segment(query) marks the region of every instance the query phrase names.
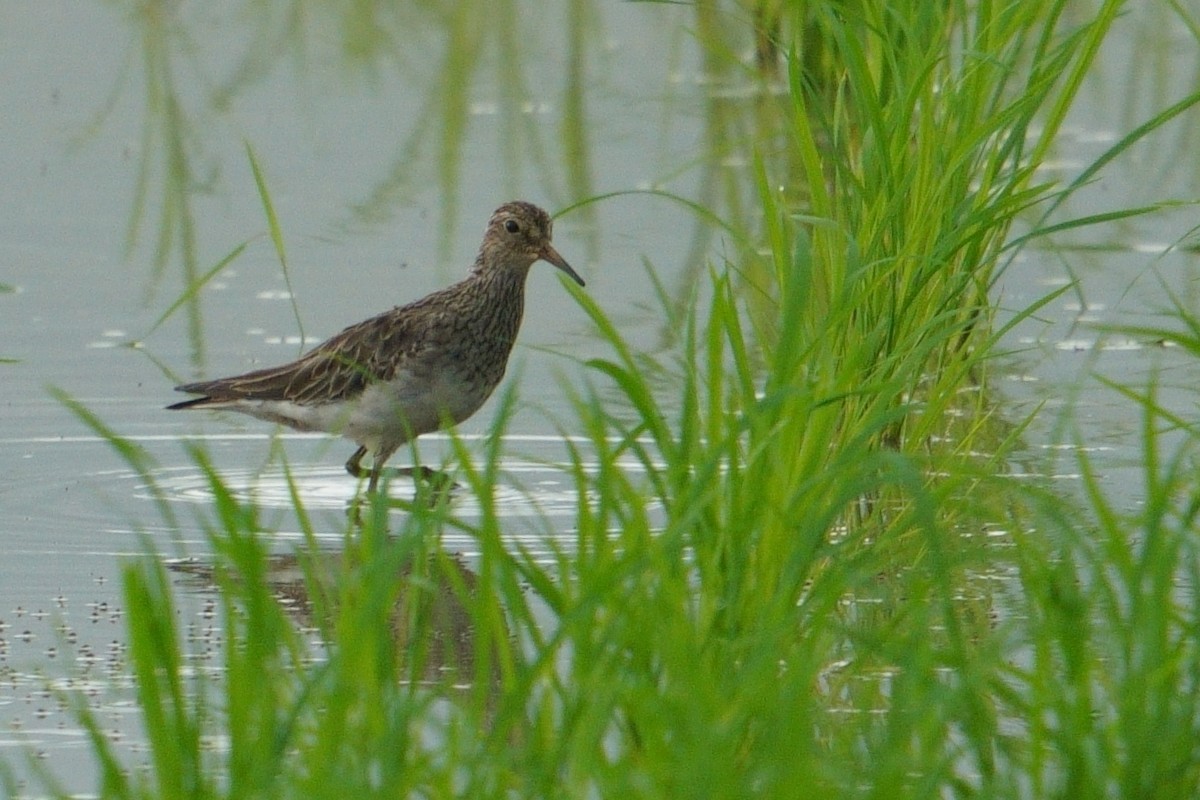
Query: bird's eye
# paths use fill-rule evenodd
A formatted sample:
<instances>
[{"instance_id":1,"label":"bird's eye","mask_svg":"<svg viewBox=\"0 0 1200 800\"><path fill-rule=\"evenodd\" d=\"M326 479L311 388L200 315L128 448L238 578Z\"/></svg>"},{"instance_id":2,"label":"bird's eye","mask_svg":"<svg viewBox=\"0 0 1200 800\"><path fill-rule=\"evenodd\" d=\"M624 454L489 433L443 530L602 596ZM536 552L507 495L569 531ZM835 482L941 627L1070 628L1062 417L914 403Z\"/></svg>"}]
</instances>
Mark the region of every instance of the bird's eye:
<instances>
[{"instance_id":1,"label":"bird's eye","mask_svg":"<svg viewBox=\"0 0 1200 800\"><path fill-rule=\"evenodd\" d=\"M520 232L520 226L518 222L514 220L510 219L505 222L505 228L509 233L514 234Z\"/></svg>"}]
</instances>

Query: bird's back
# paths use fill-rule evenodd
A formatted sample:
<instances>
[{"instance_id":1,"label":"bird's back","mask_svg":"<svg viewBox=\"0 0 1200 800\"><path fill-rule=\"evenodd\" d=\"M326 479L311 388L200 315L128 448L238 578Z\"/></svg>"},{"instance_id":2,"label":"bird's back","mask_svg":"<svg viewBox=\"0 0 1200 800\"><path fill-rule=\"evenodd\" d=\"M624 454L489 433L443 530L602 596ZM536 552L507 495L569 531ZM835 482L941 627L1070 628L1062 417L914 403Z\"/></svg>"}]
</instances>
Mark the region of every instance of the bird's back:
<instances>
[{"instance_id":1,"label":"bird's back","mask_svg":"<svg viewBox=\"0 0 1200 800\"><path fill-rule=\"evenodd\" d=\"M204 395L170 407L179 408L230 403L234 401L285 401L305 406L343 402L358 396L371 384L390 382L402 372L419 379L431 380L439 374L448 381L461 383L472 396L486 389L483 400L502 378L523 314L523 282L506 273L488 274L473 273L466 279L404 306L396 307L344 329L295 361L234 376L182 385L178 390Z\"/></svg>"}]
</instances>

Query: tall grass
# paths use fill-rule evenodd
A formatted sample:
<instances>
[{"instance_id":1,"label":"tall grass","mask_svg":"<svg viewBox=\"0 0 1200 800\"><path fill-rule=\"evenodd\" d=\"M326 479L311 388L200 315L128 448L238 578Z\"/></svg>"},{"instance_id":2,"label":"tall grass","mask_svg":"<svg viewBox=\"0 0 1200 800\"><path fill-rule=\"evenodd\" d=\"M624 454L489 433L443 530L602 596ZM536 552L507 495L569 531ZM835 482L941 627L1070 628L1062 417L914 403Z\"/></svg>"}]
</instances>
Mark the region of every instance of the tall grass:
<instances>
[{"instance_id":1,"label":"tall grass","mask_svg":"<svg viewBox=\"0 0 1200 800\"><path fill-rule=\"evenodd\" d=\"M905 9L886 2L788 4L791 28L807 32L791 42L786 144L761 166L760 189L770 260L750 277L762 305L755 319L770 357L769 380L780 387L809 384L818 397L839 398L818 410L816 430L863 430L906 403L909 411L875 430L878 440L914 453L940 428L960 386L984 375L979 363L993 354L991 290L1006 261L1010 227L1021 214L1052 197L1053 186L1037 183L1037 173L1080 83L1122 3L1101 2L1094 17L1072 29L1060 22L1068 2L1046 3L928 3ZM819 63L804 57L813 40L821 43Z\"/></svg>"},{"instance_id":2,"label":"tall grass","mask_svg":"<svg viewBox=\"0 0 1200 800\"><path fill-rule=\"evenodd\" d=\"M996 473L1016 429L990 421L983 377L997 339L988 293L1004 264L1012 220L1054 194L1034 178L1081 77L1121 4L1102 2L1094 19L1068 29L1064 3L861 3L791 5L779 23L790 65L786 140L757 160L766 258L713 267L707 292L681 312L663 303L682 339L672 362L649 365L587 293L571 289L610 351L581 368L564 471L581 499L570 537L554 536L549 564L507 540L493 489L503 478L505 420L518 398L510 391L498 406L495 435L482 454L455 440L460 482L482 509L472 522L435 496L397 515L376 497L346 521L344 548L322 553L298 492L293 499L307 533L305 601L282 604L257 513L195 452L215 499L204 517L225 638L223 677L189 679L169 575L154 555L129 564L124 575L133 674L152 755L150 772L127 775L85 707L107 797L1192 797L1200 779L1197 637L1197 582L1195 430L1174 453L1159 452L1162 412L1151 391L1143 396L1147 504L1131 516L1114 510L1083 456L1089 516L1048 491L1018 486ZM151 485L155 472L138 449L74 406ZM439 534L449 528L473 537L479 558L466 566L440 551ZM673 395L651 379L658 370L677 376ZM819 59L808 56L814 30L824 44Z\"/></svg>"}]
</instances>

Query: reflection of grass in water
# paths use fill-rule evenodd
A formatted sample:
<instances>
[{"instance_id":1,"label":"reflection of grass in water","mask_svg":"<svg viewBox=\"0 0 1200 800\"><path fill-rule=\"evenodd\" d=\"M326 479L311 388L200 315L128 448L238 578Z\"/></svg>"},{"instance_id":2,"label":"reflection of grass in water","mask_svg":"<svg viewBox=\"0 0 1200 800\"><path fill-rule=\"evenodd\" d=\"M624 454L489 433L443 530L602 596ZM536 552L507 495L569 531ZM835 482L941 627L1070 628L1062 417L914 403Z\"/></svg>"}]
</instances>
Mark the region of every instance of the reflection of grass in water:
<instances>
[{"instance_id":1,"label":"reflection of grass in water","mask_svg":"<svg viewBox=\"0 0 1200 800\"><path fill-rule=\"evenodd\" d=\"M564 96L563 132L571 141L567 170L553 168L542 127L526 107L530 97L542 97L540 82L528 80L529 37L547 32L527 28L518 8L473 0L446 8L374 2L310 7L291 2L247 4L222 33L236 51L203 48L195 39L198 29L209 33L210 19L194 19L192 9L155 1L138 5L128 16L134 46L90 126L94 131L116 112L131 81L140 80L144 112L125 248L132 254L151 228L152 272L145 296L153 298L172 263L180 264L185 291L183 298L195 366L204 365L203 313L198 289L241 252L241 244L215 268L202 273L194 211L195 195L211 191L221 183L221 164L209 154L219 149L223 127L217 114L227 112L238 98L267 79L286 57L302 78L309 59L324 65L329 42L335 41L338 55L368 83L380 80L379 72L397 69L406 81L424 86L425 98L412 114L413 125L396 138L392 163L378 171L381 176L350 211L356 224L391 218L395 205L432 180L440 185L444 208L436 229L443 231L442 249L449 250L456 221L466 144L479 84L495 74L496 119L509 146L504 151L509 174L519 175L526 160L543 175L567 173L570 196L583 196L591 190L582 81L579 77L587 48L599 46L581 34L585 15L575 3L570 19L572 76ZM501 66L488 71L493 51ZM255 164L254 174L262 189L261 174ZM279 251L276 225L270 230ZM211 53L224 54L207 63Z\"/></svg>"},{"instance_id":2,"label":"reflection of grass in water","mask_svg":"<svg viewBox=\"0 0 1200 800\"><path fill-rule=\"evenodd\" d=\"M11 293L15 292L15 287L8 284L0 283L0 294ZM19 359L0 356L0 364L7 363L18 363Z\"/></svg>"},{"instance_id":3,"label":"reflection of grass in water","mask_svg":"<svg viewBox=\"0 0 1200 800\"><path fill-rule=\"evenodd\" d=\"M196 279L194 195L219 185L222 166L206 153L220 149L220 116L282 68L291 68L302 83L312 71L319 80L356 80L367 86L398 80L422 88L424 98L411 108L411 123L394 140L392 161L378 170L380 177L351 210L351 224L370 224L392 217L395 206L434 180L445 204L438 228L446 232L442 247L449 249L464 173L468 132L477 117L499 127L507 145L502 152L509 175L519 176L529 164L548 181L551 196L565 194L549 176L566 173L570 196L589 194L591 170L585 136L584 82L579 77L587 55L602 44L581 34L590 16L582 4L574 3L566 20L571 70L563 98L562 132L569 141L568 170L555 169L545 128L528 108L530 100L549 98L541 76L531 76L532 37L553 38L557 32L540 25L531 27L518 7L475 0L443 6L370 2L326 5L285 2L244 4L234 20L222 20L223 48L206 48L197 38L211 33L212 20L187 8L156 1L139 5L129 16L136 57L126 62L90 128L99 127L115 110L131 80L141 80L145 111L126 247L131 251L140 244L148 224L154 226L152 296L173 259L182 262L185 282ZM483 92L497 97L495 114L477 115L472 108ZM328 77L322 72L332 62L344 73Z\"/></svg>"},{"instance_id":4,"label":"reflection of grass in water","mask_svg":"<svg viewBox=\"0 0 1200 800\"><path fill-rule=\"evenodd\" d=\"M739 254L738 270L713 271L703 300L662 308L679 341L669 360L635 353L588 294L572 290L611 352L586 364L586 384L575 389L568 471L581 499L571 531L552 531L557 560L548 566L506 540L494 503L503 437L475 459L456 441L461 481L480 502L478 520L460 520L443 503L417 503L399 519L379 501L362 506L335 567L306 581L327 654L312 664L271 584L259 510L235 498L197 450L215 500L205 519L224 618L226 676L219 686L189 677L163 562L150 555L125 570L131 658L152 755L149 776L124 776L100 730L92 729L109 796L532 796L593 797L792 796L801 785L813 796L1104 796L1194 796L1200 765L1197 741L1200 607L1176 582L1197 582L1195 431L1175 453L1158 452L1160 427L1185 425L1143 394L1146 505L1129 515L1112 509L1083 454L1088 514L1049 492L998 477L1014 431L989 418L982 375L995 340L987 294L1001 267L1009 222L1048 192L1030 181L1109 17L1064 39L1040 35L1062 3L1013 5L972 27L947 14L987 13L992 5L912 4L910 15L867 2L826 12L828 46L845 66L829 106L803 75L792 74L788 149L758 161L767 255ZM471 622L470 654L430 681L436 598L450 596ZM480 555L468 577L437 550L447 526L472 538ZM75 406L152 485L145 456ZM1180 310L1181 341L1194 339L1195 321ZM292 490L303 530L315 540L301 497ZM1045 119L1043 139L1026 138L1036 119ZM499 429L515 397L505 396Z\"/></svg>"}]
</instances>

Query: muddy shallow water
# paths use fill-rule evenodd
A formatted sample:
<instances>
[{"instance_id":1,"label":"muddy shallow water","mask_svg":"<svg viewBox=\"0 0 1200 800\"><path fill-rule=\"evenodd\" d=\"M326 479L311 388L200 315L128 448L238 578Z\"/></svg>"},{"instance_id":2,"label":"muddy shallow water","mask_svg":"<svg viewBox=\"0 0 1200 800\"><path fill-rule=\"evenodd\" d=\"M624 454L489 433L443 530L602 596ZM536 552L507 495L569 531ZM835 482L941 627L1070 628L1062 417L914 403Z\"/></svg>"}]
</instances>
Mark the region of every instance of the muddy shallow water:
<instances>
[{"instance_id":1,"label":"muddy shallow water","mask_svg":"<svg viewBox=\"0 0 1200 800\"><path fill-rule=\"evenodd\" d=\"M457 279L472 259L487 215L501 201L520 196L557 210L587 195L656 186L693 198L727 165L683 169L708 158L706 102L714 81L703 77L685 6L594 3L585 44L567 35L573 23L553 3L530 3L540 25L523 31L519 54L488 46L466 64L433 18L404 20L409 36L364 53L342 45L334 20L323 20L273 58L256 55L254 37L276 24L266 10L257 30L230 5L182 4L166 28L120 4L45 2L0 15L0 108L6 108L0 158L0 354L0 384L0 755L16 759L25 746L71 785L90 786L86 743L51 688L85 681L128 747L137 749L137 723L124 679L119 577L122 557L142 552L147 539L164 552L204 547L190 510L208 499L206 482L188 455L187 442L203 442L223 476L269 511L280 507L281 547L289 544L286 489L274 450L279 445L319 520L325 515L333 542L355 484L341 470L352 445L311 436L271 433L270 426L234 416L166 413L176 383L291 359L307 342ZM1030 464L1055 451L1058 411L1068 406L1106 480L1127 506L1138 502L1137 407L1085 378L1092 371L1135 385L1157 371L1167 405L1192 413L1200 369L1181 352L1134 338L1100 334L1095 323L1158 323L1168 287L1196 314L1199 261L1187 238L1195 213L1182 209L1061 235L1049 246L1026 251L1003 276L997 297L1015 311L1070 279L1080 284L1008 337L995 384L1014 419L1041 403L1047 409L1029 436ZM568 525L576 499L570 482L553 464L564 452L553 420L569 416L564 384L579 380L582 359L602 352L554 270L542 264L530 276L526 318L508 380L519 387L498 507L524 545L536 548L556 519ZM567 215L556 223L555 246L588 281L587 290L644 349L658 348L662 337L643 260L651 261L671 288L685 289L696 276L695 251L718 253L722 244L676 204L645 195L616 198ZM1190 90L1179 76L1196 74L1195 43L1175 20L1156 8L1123 19L1083 93L1048 179L1072 176L1145 118ZM1062 211L1063 219L1198 194L1193 115L1122 157ZM150 454L152 476L185 528L164 531L145 480L50 394L51 386L63 390ZM286 245L291 289L282 276L244 149L252 146L267 180ZM189 279L210 269L244 242L246 248L189 304L158 325ZM461 430L479 448L497 408L492 402ZM184 612L200 636L212 609L195 594ZM444 436L421 440L422 459L436 464L449 450ZM1055 468L1071 484L1070 450ZM576 69L586 76L586 92L571 93ZM1157 52L1158 64L1130 58L1132 52ZM470 556L469 541L446 543Z\"/></svg>"}]
</instances>

